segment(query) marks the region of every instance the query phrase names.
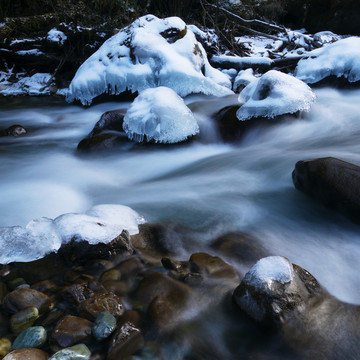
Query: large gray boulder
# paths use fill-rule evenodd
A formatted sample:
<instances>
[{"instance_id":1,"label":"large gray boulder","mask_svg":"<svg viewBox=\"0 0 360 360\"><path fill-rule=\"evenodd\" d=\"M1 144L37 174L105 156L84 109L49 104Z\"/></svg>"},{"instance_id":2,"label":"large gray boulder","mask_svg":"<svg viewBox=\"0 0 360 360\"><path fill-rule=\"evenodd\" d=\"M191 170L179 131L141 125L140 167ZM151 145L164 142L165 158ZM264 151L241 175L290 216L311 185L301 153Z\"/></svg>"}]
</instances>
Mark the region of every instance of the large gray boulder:
<instances>
[{"instance_id":1,"label":"large gray boulder","mask_svg":"<svg viewBox=\"0 0 360 360\"><path fill-rule=\"evenodd\" d=\"M235 290L233 296L234 302L253 319L267 326L274 326L289 347L296 351L301 359L356 359L360 351L360 306L343 303L329 294L308 271L290 262L287 258L279 256L269 256L258 261L245 276L241 283Z\"/></svg>"}]
</instances>

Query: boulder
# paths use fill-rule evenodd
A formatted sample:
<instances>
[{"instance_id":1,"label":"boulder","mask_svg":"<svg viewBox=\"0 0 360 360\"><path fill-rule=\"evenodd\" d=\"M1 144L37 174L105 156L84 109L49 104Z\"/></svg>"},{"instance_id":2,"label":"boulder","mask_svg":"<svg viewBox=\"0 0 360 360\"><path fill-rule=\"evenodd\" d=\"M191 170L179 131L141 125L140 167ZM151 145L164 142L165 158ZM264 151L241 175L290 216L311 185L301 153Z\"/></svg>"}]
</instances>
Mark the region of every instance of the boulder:
<instances>
[{"instance_id":1,"label":"boulder","mask_svg":"<svg viewBox=\"0 0 360 360\"><path fill-rule=\"evenodd\" d=\"M336 158L327 157L310 160L300 161L296 163L292 176L295 187L315 199L321 202L327 207L335 209L356 223L360 223L360 167L354 164L349 163Z\"/></svg>"},{"instance_id":2,"label":"boulder","mask_svg":"<svg viewBox=\"0 0 360 360\"><path fill-rule=\"evenodd\" d=\"M338 300L329 294L308 271L292 263L286 258L279 256L270 256L260 260L251 268L233 294L233 299L236 304L251 317L262 324L277 330L287 345L297 353L301 359L337 359L354 358L354 354L358 354L360 350L360 306L346 304Z\"/></svg>"}]
</instances>

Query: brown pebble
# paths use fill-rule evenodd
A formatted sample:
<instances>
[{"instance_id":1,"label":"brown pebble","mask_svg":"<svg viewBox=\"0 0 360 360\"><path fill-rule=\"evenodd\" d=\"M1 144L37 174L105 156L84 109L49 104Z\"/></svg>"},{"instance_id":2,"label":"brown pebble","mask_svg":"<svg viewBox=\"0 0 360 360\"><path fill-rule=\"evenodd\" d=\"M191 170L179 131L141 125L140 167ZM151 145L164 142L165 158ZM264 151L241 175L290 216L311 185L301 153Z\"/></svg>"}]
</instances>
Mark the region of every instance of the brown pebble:
<instances>
[{"instance_id":1,"label":"brown pebble","mask_svg":"<svg viewBox=\"0 0 360 360\"><path fill-rule=\"evenodd\" d=\"M3 360L47 360L50 356L45 352L39 349L33 348L24 348L22 349L15 350L6 355Z\"/></svg>"},{"instance_id":2,"label":"brown pebble","mask_svg":"<svg viewBox=\"0 0 360 360\"><path fill-rule=\"evenodd\" d=\"M39 309L39 313L43 313L48 311L52 309L54 305L52 299L45 294L36 290L28 288L20 288L11 292L4 298L3 305L4 309L8 312L13 314L27 307L34 306Z\"/></svg>"},{"instance_id":3,"label":"brown pebble","mask_svg":"<svg viewBox=\"0 0 360 360\"><path fill-rule=\"evenodd\" d=\"M50 342L52 350L58 351L61 348L66 348L81 342L85 342L90 340L93 323L86 319L80 317L69 315L59 322L53 331L50 336Z\"/></svg>"}]
</instances>

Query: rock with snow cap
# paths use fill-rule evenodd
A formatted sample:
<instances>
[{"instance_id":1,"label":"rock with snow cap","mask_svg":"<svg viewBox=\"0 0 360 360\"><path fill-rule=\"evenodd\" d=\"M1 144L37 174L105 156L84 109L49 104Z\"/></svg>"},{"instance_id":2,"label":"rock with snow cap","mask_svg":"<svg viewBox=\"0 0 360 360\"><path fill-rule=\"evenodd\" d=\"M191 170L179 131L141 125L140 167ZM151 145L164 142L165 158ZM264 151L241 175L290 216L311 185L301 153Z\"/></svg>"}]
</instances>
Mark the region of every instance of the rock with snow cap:
<instances>
[{"instance_id":1,"label":"rock with snow cap","mask_svg":"<svg viewBox=\"0 0 360 360\"><path fill-rule=\"evenodd\" d=\"M83 63L77 72L69 87L68 100L72 101L78 99L84 104L90 104L95 97L107 92L114 95L119 94L127 90L140 92L146 89L161 86L170 87L181 96L185 96L191 93L201 93L219 96L231 94L231 84L228 78L209 64L205 51L192 32L180 18L174 17L160 19L152 15L146 15L138 19L105 42L98 51Z\"/></svg>"}]
</instances>

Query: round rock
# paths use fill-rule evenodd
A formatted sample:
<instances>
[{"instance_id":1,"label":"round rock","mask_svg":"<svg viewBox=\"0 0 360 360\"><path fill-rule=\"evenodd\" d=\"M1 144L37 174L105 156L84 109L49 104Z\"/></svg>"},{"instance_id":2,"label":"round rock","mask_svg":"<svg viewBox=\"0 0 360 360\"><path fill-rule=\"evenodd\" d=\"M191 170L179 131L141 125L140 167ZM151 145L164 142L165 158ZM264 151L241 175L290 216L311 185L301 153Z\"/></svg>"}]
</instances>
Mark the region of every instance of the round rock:
<instances>
[{"instance_id":1,"label":"round rock","mask_svg":"<svg viewBox=\"0 0 360 360\"><path fill-rule=\"evenodd\" d=\"M43 346L47 339L47 334L45 329L41 326L34 326L36 327L31 327L21 332L14 341L12 347L15 350L23 348L37 348Z\"/></svg>"}]
</instances>

